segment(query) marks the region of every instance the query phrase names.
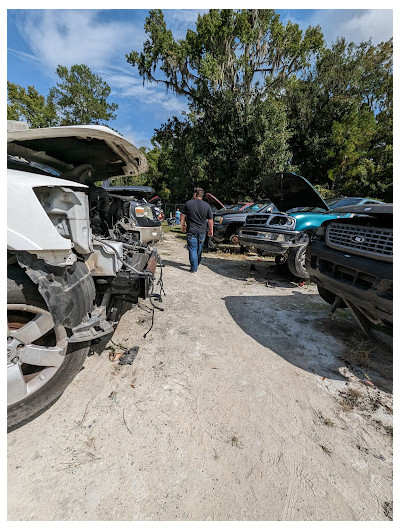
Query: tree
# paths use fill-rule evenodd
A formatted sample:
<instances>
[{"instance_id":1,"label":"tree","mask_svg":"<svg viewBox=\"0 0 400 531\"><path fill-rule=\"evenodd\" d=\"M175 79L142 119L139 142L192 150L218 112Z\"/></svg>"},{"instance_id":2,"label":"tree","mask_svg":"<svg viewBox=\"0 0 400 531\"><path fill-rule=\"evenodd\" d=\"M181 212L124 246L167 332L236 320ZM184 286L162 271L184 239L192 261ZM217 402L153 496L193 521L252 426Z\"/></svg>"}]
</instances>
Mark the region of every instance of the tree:
<instances>
[{"instance_id":1,"label":"tree","mask_svg":"<svg viewBox=\"0 0 400 531\"><path fill-rule=\"evenodd\" d=\"M205 91L212 93L218 90L226 89L244 94L246 99L254 89L265 93L273 87L279 89L286 78L307 66L313 54L322 47L323 37L319 27L309 27L304 33L297 24L282 24L274 10L236 10L228 9L218 10L212 9L208 13L198 17L195 31L187 30L186 39L175 40L171 31L167 29L162 10L150 10L149 15L146 19L145 28L148 38L144 43L142 52L132 51L126 56L129 63L137 67L144 81L161 83L178 94L188 96L191 102L202 101Z\"/></svg>"},{"instance_id":2,"label":"tree","mask_svg":"<svg viewBox=\"0 0 400 531\"><path fill-rule=\"evenodd\" d=\"M62 116L61 125L92 124L100 124L101 121L107 121L115 119L115 112L118 108L118 104L106 102L111 90L108 84L99 76L95 74L85 65L73 65L69 71L67 67L59 65L57 69L57 73L61 80L51 92Z\"/></svg>"},{"instance_id":3,"label":"tree","mask_svg":"<svg viewBox=\"0 0 400 531\"><path fill-rule=\"evenodd\" d=\"M100 76L94 75L86 65L73 65L70 70L63 66L57 67L57 73L63 82L50 89L47 97L42 95L32 86L25 88L8 81L7 86L8 91L7 118L13 120L24 120L33 128L48 127L60 125L98 124L102 121L108 121L116 118L114 113L118 108L117 104L106 102L111 90L107 83L102 80Z\"/></svg>"},{"instance_id":4,"label":"tree","mask_svg":"<svg viewBox=\"0 0 400 531\"><path fill-rule=\"evenodd\" d=\"M47 98L43 96L32 86L28 86L27 89L13 83L7 82L8 99L7 108L7 119L20 121L25 120L31 128L56 126L59 122L59 118L57 114L57 109L53 99L50 94Z\"/></svg>"},{"instance_id":5,"label":"tree","mask_svg":"<svg viewBox=\"0 0 400 531\"><path fill-rule=\"evenodd\" d=\"M306 67L323 43L320 27L308 28L304 33L295 23L282 24L274 10L212 10L197 19L196 31L188 30L185 39L175 40L171 32L166 26L162 10L151 10L144 26L148 37L141 52L133 51L127 55L128 62L137 68L144 82L165 84L166 89L188 98L190 113L183 119L173 118L156 131L154 139L160 146L159 169L163 166L167 176L168 187L172 190L176 200L183 200L195 183L204 186L227 199L236 200L246 194L253 197L260 193L259 185L262 175L267 171L279 171L287 168L289 157L287 143L289 135L284 105L280 103L282 89L288 79Z\"/></svg>"},{"instance_id":6,"label":"tree","mask_svg":"<svg viewBox=\"0 0 400 531\"><path fill-rule=\"evenodd\" d=\"M315 64L304 77L291 79L285 89L285 99L288 111L288 118L293 133L289 142L293 157L291 162L296 169L312 181L341 194L370 196L391 201L392 164L391 157L393 140L392 95L393 74L392 69L392 40L374 47L369 43L362 43L357 46L353 43L347 43L342 37L329 49L323 50Z\"/></svg>"}]
</instances>

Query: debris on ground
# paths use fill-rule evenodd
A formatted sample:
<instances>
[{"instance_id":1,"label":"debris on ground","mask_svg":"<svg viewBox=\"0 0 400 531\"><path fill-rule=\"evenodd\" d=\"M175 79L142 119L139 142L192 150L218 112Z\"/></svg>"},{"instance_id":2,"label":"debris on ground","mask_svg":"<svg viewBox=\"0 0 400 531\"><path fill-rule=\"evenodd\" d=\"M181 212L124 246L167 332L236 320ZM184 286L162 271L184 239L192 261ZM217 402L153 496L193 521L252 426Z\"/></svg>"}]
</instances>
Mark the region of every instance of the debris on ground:
<instances>
[{"instance_id":1,"label":"debris on ground","mask_svg":"<svg viewBox=\"0 0 400 531\"><path fill-rule=\"evenodd\" d=\"M138 346L135 346L126 351L123 355L119 360L119 365L131 365L138 354L139 348Z\"/></svg>"},{"instance_id":2,"label":"debris on ground","mask_svg":"<svg viewBox=\"0 0 400 531\"><path fill-rule=\"evenodd\" d=\"M118 361L118 365L127 365L127 364L131 365L138 354L139 348L138 346L135 346L128 349L128 348L121 344L116 343L112 340L110 341L111 345L107 347L106 346L106 350L110 350L109 356L109 360L112 362ZM117 351L115 347L118 347L122 351Z\"/></svg>"},{"instance_id":3,"label":"debris on ground","mask_svg":"<svg viewBox=\"0 0 400 531\"><path fill-rule=\"evenodd\" d=\"M120 359L124 354L124 352L116 352L115 350L111 350L111 351L109 354L109 360L112 362L114 362Z\"/></svg>"}]
</instances>

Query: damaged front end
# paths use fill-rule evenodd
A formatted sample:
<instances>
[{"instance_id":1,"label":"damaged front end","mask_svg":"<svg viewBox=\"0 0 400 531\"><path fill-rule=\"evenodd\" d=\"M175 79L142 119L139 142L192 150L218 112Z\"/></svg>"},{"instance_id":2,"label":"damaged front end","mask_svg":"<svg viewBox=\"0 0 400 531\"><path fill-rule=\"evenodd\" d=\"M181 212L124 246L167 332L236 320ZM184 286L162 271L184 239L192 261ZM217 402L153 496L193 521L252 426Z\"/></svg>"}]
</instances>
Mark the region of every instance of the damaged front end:
<instances>
[{"instance_id":1,"label":"damaged front end","mask_svg":"<svg viewBox=\"0 0 400 531\"><path fill-rule=\"evenodd\" d=\"M8 138L8 196L8 246L11 266L20 267L37 287L57 325L61 325L68 329L68 342L90 341L112 332L125 311L153 293L158 256L154 246L161 237L161 223L154 218L151 208L143 197L155 193L151 187L100 187L95 183L121 174L137 175L147 170L147 162L143 154L122 137L107 128L99 126L76 126L35 130L12 128Z\"/></svg>"}]
</instances>

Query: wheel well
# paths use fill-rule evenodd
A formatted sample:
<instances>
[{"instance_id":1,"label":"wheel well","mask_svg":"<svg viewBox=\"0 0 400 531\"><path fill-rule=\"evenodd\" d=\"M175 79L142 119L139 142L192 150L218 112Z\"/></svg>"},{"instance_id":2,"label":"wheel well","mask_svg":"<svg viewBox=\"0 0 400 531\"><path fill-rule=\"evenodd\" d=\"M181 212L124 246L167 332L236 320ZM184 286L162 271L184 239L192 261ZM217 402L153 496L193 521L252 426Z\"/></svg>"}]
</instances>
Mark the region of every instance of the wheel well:
<instances>
[{"instance_id":1,"label":"wheel well","mask_svg":"<svg viewBox=\"0 0 400 531\"><path fill-rule=\"evenodd\" d=\"M235 223L230 223L228 227L226 232L227 236L230 236L236 232L236 230L240 228L244 223L233 222Z\"/></svg>"},{"instance_id":2,"label":"wheel well","mask_svg":"<svg viewBox=\"0 0 400 531\"><path fill-rule=\"evenodd\" d=\"M8 265L7 270L7 298L11 297L13 302L22 304L29 300L33 299L44 304L46 303L38 290L38 286L31 280L24 270L17 263L12 265Z\"/></svg>"}]
</instances>

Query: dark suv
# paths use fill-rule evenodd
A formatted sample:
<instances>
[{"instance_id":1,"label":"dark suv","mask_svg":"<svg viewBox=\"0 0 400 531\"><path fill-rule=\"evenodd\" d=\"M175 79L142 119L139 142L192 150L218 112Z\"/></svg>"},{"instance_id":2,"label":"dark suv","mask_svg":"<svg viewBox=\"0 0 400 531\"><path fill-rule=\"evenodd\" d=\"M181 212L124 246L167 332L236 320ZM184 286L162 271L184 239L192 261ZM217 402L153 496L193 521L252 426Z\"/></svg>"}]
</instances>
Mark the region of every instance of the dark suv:
<instances>
[{"instance_id":1,"label":"dark suv","mask_svg":"<svg viewBox=\"0 0 400 531\"><path fill-rule=\"evenodd\" d=\"M265 200L254 203L250 203L239 210L240 209L230 209L232 208L217 211L214 215L214 234L212 240L216 243L226 242L235 245L239 244L239 240L238 233L240 228L245 224L247 216L254 213L267 213L278 212L275 206L268 200Z\"/></svg>"},{"instance_id":2,"label":"dark suv","mask_svg":"<svg viewBox=\"0 0 400 531\"><path fill-rule=\"evenodd\" d=\"M334 212L341 213L350 213L354 217L327 221L319 229L317 233L318 238L312 241L308 246L306 254L306 267L310 275L310 279L317 284L319 292L323 299L332 305L332 311L341 306L347 306L363 330L368 333L370 322L377 324L393 323L393 204L381 204L337 208Z\"/></svg>"}]
</instances>

